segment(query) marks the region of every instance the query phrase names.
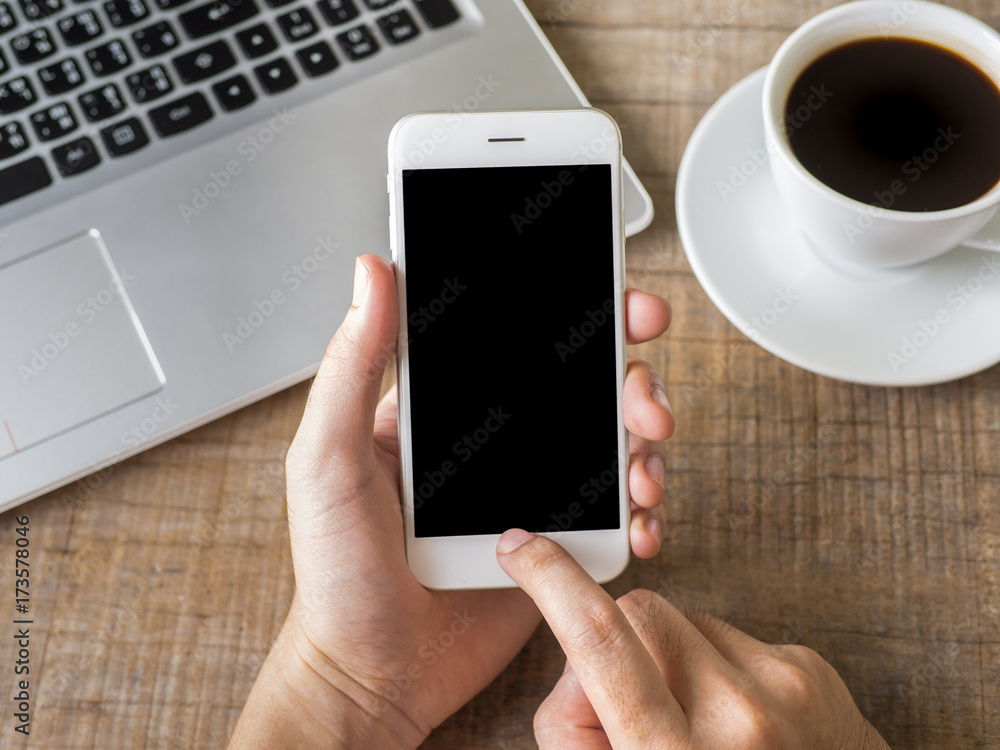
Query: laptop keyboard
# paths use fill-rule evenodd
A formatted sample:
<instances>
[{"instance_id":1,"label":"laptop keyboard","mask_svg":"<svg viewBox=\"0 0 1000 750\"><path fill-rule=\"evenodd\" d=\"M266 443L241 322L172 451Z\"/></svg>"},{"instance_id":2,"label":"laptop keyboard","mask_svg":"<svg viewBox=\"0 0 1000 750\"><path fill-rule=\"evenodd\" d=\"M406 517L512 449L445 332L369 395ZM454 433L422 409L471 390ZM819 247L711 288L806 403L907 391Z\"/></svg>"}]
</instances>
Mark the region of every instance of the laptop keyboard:
<instances>
[{"instance_id":1,"label":"laptop keyboard","mask_svg":"<svg viewBox=\"0 0 1000 750\"><path fill-rule=\"evenodd\" d=\"M177 136L220 118L232 117L259 100L274 97L310 80L333 80L351 66L457 23L461 14L451 0L101 0L0 0L0 206L142 152L156 141ZM316 96L331 89L318 86Z\"/></svg>"}]
</instances>

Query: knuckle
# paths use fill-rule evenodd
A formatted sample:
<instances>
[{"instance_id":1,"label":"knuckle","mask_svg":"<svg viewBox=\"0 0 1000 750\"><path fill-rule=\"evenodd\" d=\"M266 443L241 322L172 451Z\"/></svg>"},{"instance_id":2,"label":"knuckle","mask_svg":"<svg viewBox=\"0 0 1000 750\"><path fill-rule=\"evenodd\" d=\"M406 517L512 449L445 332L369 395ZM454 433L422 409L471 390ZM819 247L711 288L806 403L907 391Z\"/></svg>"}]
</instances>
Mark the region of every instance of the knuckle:
<instances>
[{"instance_id":1,"label":"knuckle","mask_svg":"<svg viewBox=\"0 0 1000 750\"><path fill-rule=\"evenodd\" d=\"M523 553L517 556L523 573L527 575L533 580L542 580L551 575L550 570L559 570L568 556L566 552L558 545L545 537L536 535L522 546L519 551Z\"/></svg>"},{"instance_id":2,"label":"knuckle","mask_svg":"<svg viewBox=\"0 0 1000 750\"><path fill-rule=\"evenodd\" d=\"M533 721L533 729L535 736L541 749L547 746L547 741L550 737L558 732L557 721L562 714L554 704L551 693L540 705L536 711Z\"/></svg>"},{"instance_id":3,"label":"knuckle","mask_svg":"<svg viewBox=\"0 0 1000 750\"><path fill-rule=\"evenodd\" d=\"M636 631L640 631L651 638L656 636L664 631L667 625L663 610L666 600L654 592L644 589L635 589L616 599L616 604Z\"/></svg>"},{"instance_id":4,"label":"knuckle","mask_svg":"<svg viewBox=\"0 0 1000 750\"><path fill-rule=\"evenodd\" d=\"M592 660L602 654L615 659L622 640L625 634L618 617L619 612L613 603L601 603L590 607L573 620L565 636L564 650L587 656Z\"/></svg>"},{"instance_id":5,"label":"knuckle","mask_svg":"<svg viewBox=\"0 0 1000 750\"><path fill-rule=\"evenodd\" d=\"M704 609L692 609L690 608L683 611L684 616L694 625L697 630L709 637L717 635L729 638L738 632L733 626Z\"/></svg>"},{"instance_id":6,"label":"knuckle","mask_svg":"<svg viewBox=\"0 0 1000 750\"><path fill-rule=\"evenodd\" d=\"M781 723L772 713L764 702L754 694L738 690L730 696L733 703L729 708L728 715L735 731L734 736L741 737L741 746L750 750L773 750L784 747Z\"/></svg>"},{"instance_id":7,"label":"knuckle","mask_svg":"<svg viewBox=\"0 0 1000 750\"><path fill-rule=\"evenodd\" d=\"M769 660L764 670L764 677L771 689L781 700L783 704L799 713L808 714L812 713L819 707L820 687L811 670L796 659L780 658ZM804 651L796 656L812 661L812 657L822 660L815 651L804 647L796 647Z\"/></svg>"},{"instance_id":8,"label":"knuckle","mask_svg":"<svg viewBox=\"0 0 1000 750\"><path fill-rule=\"evenodd\" d=\"M630 591L617 599L616 602L621 610L627 615L631 612L637 612L644 613L658 606L660 602L664 602L663 598L654 592L649 590L640 588Z\"/></svg>"}]
</instances>

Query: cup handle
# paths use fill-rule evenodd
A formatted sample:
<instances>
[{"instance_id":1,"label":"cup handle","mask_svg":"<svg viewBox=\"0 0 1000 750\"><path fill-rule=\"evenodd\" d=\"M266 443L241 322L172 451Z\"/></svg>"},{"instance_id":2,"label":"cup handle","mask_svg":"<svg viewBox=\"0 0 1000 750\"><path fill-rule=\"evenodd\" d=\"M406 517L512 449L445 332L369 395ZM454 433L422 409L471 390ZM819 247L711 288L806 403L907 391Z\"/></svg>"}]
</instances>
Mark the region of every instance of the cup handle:
<instances>
[{"instance_id":1,"label":"cup handle","mask_svg":"<svg viewBox=\"0 0 1000 750\"><path fill-rule=\"evenodd\" d=\"M978 231L970 237L959 244L962 246L987 251L1000 252L1000 211Z\"/></svg>"}]
</instances>

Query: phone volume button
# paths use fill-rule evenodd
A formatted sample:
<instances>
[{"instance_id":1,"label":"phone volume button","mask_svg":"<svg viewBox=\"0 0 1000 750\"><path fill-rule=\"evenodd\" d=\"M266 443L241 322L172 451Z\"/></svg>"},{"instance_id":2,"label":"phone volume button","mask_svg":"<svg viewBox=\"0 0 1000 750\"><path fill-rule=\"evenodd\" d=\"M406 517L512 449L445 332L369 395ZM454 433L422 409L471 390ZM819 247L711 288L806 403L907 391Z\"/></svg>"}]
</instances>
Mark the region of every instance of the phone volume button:
<instances>
[{"instance_id":1,"label":"phone volume button","mask_svg":"<svg viewBox=\"0 0 1000 750\"><path fill-rule=\"evenodd\" d=\"M396 262L395 224L392 212L390 210L389 219L389 243L392 262Z\"/></svg>"}]
</instances>

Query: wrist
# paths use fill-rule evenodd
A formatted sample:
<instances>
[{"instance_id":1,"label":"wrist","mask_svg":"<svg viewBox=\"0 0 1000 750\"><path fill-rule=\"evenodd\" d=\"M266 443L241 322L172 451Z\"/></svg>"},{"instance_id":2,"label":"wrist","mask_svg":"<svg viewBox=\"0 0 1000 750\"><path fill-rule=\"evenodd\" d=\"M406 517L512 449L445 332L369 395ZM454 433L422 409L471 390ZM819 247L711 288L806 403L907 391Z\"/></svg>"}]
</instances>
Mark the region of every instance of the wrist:
<instances>
[{"instance_id":1,"label":"wrist","mask_svg":"<svg viewBox=\"0 0 1000 750\"><path fill-rule=\"evenodd\" d=\"M393 708L388 706L376 695L352 679L311 642L296 615L294 605L255 682L230 744L230 750L248 750L252 748L320 748L336 750L415 750L430 731L422 730Z\"/></svg>"}]
</instances>

